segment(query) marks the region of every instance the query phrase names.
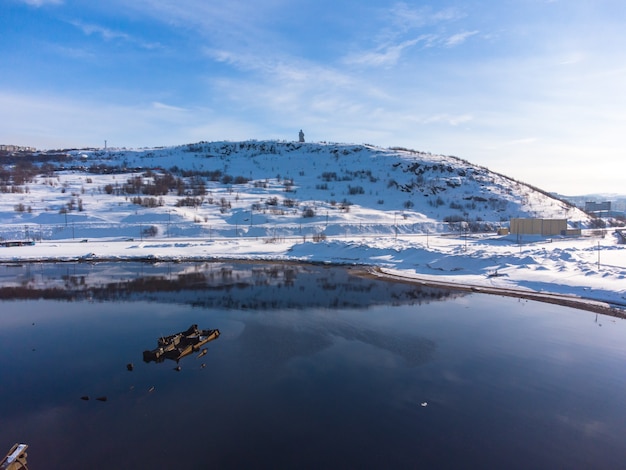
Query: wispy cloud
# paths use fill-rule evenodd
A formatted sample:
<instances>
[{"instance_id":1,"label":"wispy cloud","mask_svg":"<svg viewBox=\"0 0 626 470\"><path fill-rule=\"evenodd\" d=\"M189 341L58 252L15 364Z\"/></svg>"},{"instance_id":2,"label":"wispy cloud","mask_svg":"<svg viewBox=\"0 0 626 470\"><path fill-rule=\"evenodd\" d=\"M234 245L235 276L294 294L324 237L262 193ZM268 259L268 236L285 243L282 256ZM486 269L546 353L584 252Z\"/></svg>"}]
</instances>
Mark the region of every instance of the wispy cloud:
<instances>
[{"instance_id":1,"label":"wispy cloud","mask_svg":"<svg viewBox=\"0 0 626 470\"><path fill-rule=\"evenodd\" d=\"M260 58L257 54L239 53L232 50L208 47L202 49L206 56L218 62L227 64L242 70L267 70L271 68L271 65L268 60Z\"/></svg>"},{"instance_id":2,"label":"wispy cloud","mask_svg":"<svg viewBox=\"0 0 626 470\"><path fill-rule=\"evenodd\" d=\"M183 112L187 112L188 110L184 108L176 106L166 104L161 102L155 101L156 102L152 102L152 108L158 111L179 112L177 113Z\"/></svg>"},{"instance_id":3,"label":"wispy cloud","mask_svg":"<svg viewBox=\"0 0 626 470\"><path fill-rule=\"evenodd\" d=\"M400 58L404 50L414 46L419 42L429 37L426 36L415 39L408 40L395 44L388 44L382 45L372 51L367 51L351 55L344 59L345 63L350 64L370 66L375 66L373 67L395 65Z\"/></svg>"},{"instance_id":4,"label":"wispy cloud","mask_svg":"<svg viewBox=\"0 0 626 470\"><path fill-rule=\"evenodd\" d=\"M0 141L7 139L12 142L31 142L23 145L31 145L42 148L97 145L107 138L110 145L128 145L138 147L152 145L170 145L186 141L191 142L207 138L192 130L205 120L212 123L216 131L215 136L222 134L226 138L230 138L227 127L222 123L227 122L233 125L232 119L218 117L207 108L201 107L186 109L158 102L132 103L117 103L104 100L80 100L52 94L27 94L7 93L0 91L0 120L7 124L0 132ZM49 115L54 115L56 119L49 119Z\"/></svg>"},{"instance_id":5,"label":"wispy cloud","mask_svg":"<svg viewBox=\"0 0 626 470\"><path fill-rule=\"evenodd\" d=\"M50 52L59 59L84 60L94 59L96 56L93 52L80 46L67 45L50 42L40 46Z\"/></svg>"},{"instance_id":6,"label":"wispy cloud","mask_svg":"<svg viewBox=\"0 0 626 470\"><path fill-rule=\"evenodd\" d=\"M217 61L229 64L241 70L255 72L260 74L259 78L280 86L289 83L298 84L309 83L338 86L344 86L351 83L349 76L330 66L315 63L283 55L272 57L259 56L253 53L242 53L219 49L205 48L204 51L206 55Z\"/></svg>"},{"instance_id":7,"label":"wispy cloud","mask_svg":"<svg viewBox=\"0 0 626 470\"><path fill-rule=\"evenodd\" d=\"M412 48L419 45L423 48L440 47L451 47L460 45L470 37L478 33L478 31L465 31L453 34L446 34L444 25L461 19L465 16L458 8L449 8L437 10L428 7L414 8L403 2L394 5L380 16L385 19L385 24L378 33L374 34L374 46L350 54L344 59L344 63L377 67L388 67L399 63L403 55Z\"/></svg>"},{"instance_id":8,"label":"wispy cloud","mask_svg":"<svg viewBox=\"0 0 626 470\"><path fill-rule=\"evenodd\" d=\"M381 44L373 50L354 53L346 57L343 61L347 64L361 65L375 67L386 67L395 65L399 62L404 52L411 48L420 44L424 48L428 48L437 46L452 47L458 46L462 44L469 38L479 33L478 31L469 31L455 34L448 36L439 36L435 34L425 34L413 39L409 39L396 43Z\"/></svg>"},{"instance_id":9,"label":"wispy cloud","mask_svg":"<svg viewBox=\"0 0 626 470\"><path fill-rule=\"evenodd\" d=\"M516 146L521 145L528 145L536 143L539 140L535 137L529 137L525 138L515 139L508 142L508 144Z\"/></svg>"},{"instance_id":10,"label":"wispy cloud","mask_svg":"<svg viewBox=\"0 0 626 470\"><path fill-rule=\"evenodd\" d=\"M100 37L106 41L120 40L125 42L134 44L145 49L154 49L162 46L158 43L152 43L144 41L126 33L95 24L86 23L79 21L72 21L71 24L82 31L87 36L95 35Z\"/></svg>"},{"instance_id":11,"label":"wispy cloud","mask_svg":"<svg viewBox=\"0 0 626 470\"><path fill-rule=\"evenodd\" d=\"M271 35L268 31L258 25L266 18L272 18L272 2L248 2L231 0L227 1L183 0L135 0L131 2L118 2L126 8L133 8L143 15L149 16L163 23L188 30L192 30L202 38L214 45L230 44L232 46L262 48L266 41Z\"/></svg>"},{"instance_id":12,"label":"wispy cloud","mask_svg":"<svg viewBox=\"0 0 626 470\"><path fill-rule=\"evenodd\" d=\"M89 35L98 35L106 40L121 39L128 40L131 38L128 34L97 25L84 23L80 21L73 21L72 24L81 30L84 34Z\"/></svg>"},{"instance_id":13,"label":"wispy cloud","mask_svg":"<svg viewBox=\"0 0 626 470\"><path fill-rule=\"evenodd\" d=\"M64 0L19 0L22 2L29 5L36 7L40 7L46 5L60 5L64 3Z\"/></svg>"},{"instance_id":14,"label":"wispy cloud","mask_svg":"<svg viewBox=\"0 0 626 470\"><path fill-rule=\"evenodd\" d=\"M564 56L559 62L560 65L573 65L578 64L584 61L586 58L585 54L584 54L580 52L574 52Z\"/></svg>"},{"instance_id":15,"label":"wispy cloud","mask_svg":"<svg viewBox=\"0 0 626 470\"><path fill-rule=\"evenodd\" d=\"M220 98L218 105L222 109L224 103L240 112L245 108L245 114L252 120L256 115L267 130L276 133L295 122L300 126L308 126L319 130L328 126L329 116L346 122L369 121L377 111L368 100L385 101L390 99L385 90L373 85L371 82L338 67L285 56L273 59L268 59L254 55L239 54L217 50L206 50L216 60L221 60L249 73L244 74L237 78L227 76L219 77L207 76L208 85ZM330 139L339 137L341 126L337 124L334 136L320 134L320 138ZM355 124L354 132L361 125Z\"/></svg>"},{"instance_id":16,"label":"wispy cloud","mask_svg":"<svg viewBox=\"0 0 626 470\"><path fill-rule=\"evenodd\" d=\"M450 36L444 40L444 45L447 47L452 47L457 46L463 43L470 37L475 35L479 33L479 31L464 31L466 32L457 33Z\"/></svg>"},{"instance_id":17,"label":"wispy cloud","mask_svg":"<svg viewBox=\"0 0 626 470\"><path fill-rule=\"evenodd\" d=\"M460 19L465 15L456 8L448 8L440 10L433 10L427 7L417 8L413 8L402 2L394 5L390 8L388 14L394 30L401 32L405 32L431 25Z\"/></svg>"},{"instance_id":18,"label":"wispy cloud","mask_svg":"<svg viewBox=\"0 0 626 470\"><path fill-rule=\"evenodd\" d=\"M449 115L451 114L437 114L425 118L421 120L424 124L441 123L447 124L452 126L456 126L473 120L473 116L469 114Z\"/></svg>"}]
</instances>

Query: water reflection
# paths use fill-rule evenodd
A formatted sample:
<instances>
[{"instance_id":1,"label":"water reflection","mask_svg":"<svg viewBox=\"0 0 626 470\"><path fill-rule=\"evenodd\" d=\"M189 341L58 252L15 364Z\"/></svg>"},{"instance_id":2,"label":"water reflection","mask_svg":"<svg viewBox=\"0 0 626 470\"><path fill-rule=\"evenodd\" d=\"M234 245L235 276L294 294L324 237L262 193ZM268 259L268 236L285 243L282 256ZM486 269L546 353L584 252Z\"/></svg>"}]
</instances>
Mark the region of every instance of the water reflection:
<instances>
[{"instance_id":1,"label":"water reflection","mask_svg":"<svg viewBox=\"0 0 626 470\"><path fill-rule=\"evenodd\" d=\"M419 468L621 468L626 457L622 436L626 430L626 379L624 375L626 322L558 306L478 294L459 294L357 277L348 269L313 266L223 263L146 265L131 263L14 266L0 268L0 363L0 443L28 442L30 468L207 468L207 458L215 468ZM207 336L196 325L220 330L220 337L181 359L178 373L153 361L142 362L142 350L176 336Z\"/></svg>"},{"instance_id":2,"label":"water reflection","mask_svg":"<svg viewBox=\"0 0 626 470\"><path fill-rule=\"evenodd\" d=\"M319 327L295 328L285 325L268 325L256 322L247 323L245 330L238 338L238 346L242 355L250 358L250 363L254 368L261 367L276 367L283 366L292 360L315 355L334 346L339 341L367 345L378 351L387 351L393 357L401 358L407 366L414 367L425 363L431 360L436 349L436 342L413 332L402 335L394 334L388 330L376 331L370 328L351 325L334 325L330 322Z\"/></svg>"},{"instance_id":3,"label":"water reflection","mask_svg":"<svg viewBox=\"0 0 626 470\"><path fill-rule=\"evenodd\" d=\"M446 290L405 284L382 282L353 275L351 270L319 266L290 264L200 263L166 263L151 265L143 263L102 263L98 264L76 263L66 264L42 263L0 266L0 300L31 299L50 299L72 301L144 300L183 303L205 308L247 309L256 310L289 308L293 309L317 307L330 308L363 308L379 304L410 305L444 300L465 294Z\"/></svg>"}]
</instances>

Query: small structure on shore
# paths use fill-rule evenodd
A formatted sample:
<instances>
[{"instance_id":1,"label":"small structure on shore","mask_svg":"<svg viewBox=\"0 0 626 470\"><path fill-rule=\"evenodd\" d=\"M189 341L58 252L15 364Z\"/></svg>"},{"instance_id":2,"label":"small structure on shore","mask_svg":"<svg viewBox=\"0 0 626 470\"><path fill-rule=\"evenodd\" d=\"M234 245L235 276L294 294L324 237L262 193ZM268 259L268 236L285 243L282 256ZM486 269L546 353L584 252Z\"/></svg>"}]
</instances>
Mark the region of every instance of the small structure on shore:
<instances>
[{"instance_id":1,"label":"small structure on shore","mask_svg":"<svg viewBox=\"0 0 626 470\"><path fill-rule=\"evenodd\" d=\"M5 470L12 470L27 469L27 455L26 451L28 448L27 444L20 443L16 443L9 451L5 457L0 462L0 469Z\"/></svg>"},{"instance_id":2,"label":"small structure on shore","mask_svg":"<svg viewBox=\"0 0 626 470\"><path fill-rule=\"evenodd\" d=\"M28 246L32 246L36 243L32 240L12 240L10 241L4 241L0 242L0 246L7 247Z\"/></svg>"},{"instance_id":3,"label":"small structure on shore","mask_svg":"<svg viewBox=\"0 0 626 470\"><path fill-rule=\"evenodd\" d=\"M534 235L551 236L564 234L567 229L567 219L554 219L532 218L510 218L510 233L518 235Z\"/></svg>"}]
</instances>

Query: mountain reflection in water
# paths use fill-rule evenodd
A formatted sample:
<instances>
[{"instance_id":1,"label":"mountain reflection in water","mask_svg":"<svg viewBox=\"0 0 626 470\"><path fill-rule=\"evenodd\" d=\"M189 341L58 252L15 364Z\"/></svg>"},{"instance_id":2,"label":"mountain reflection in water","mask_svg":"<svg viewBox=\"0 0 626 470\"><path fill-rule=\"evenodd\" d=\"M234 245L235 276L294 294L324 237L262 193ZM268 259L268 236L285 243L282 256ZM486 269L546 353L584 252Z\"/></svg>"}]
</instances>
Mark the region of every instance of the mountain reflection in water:
<instances>
[{"instance_id":1,"label":"mountain reflection in water","mask_svg":"<svg viewBox=\"0 0 626 470\"><path fill-rule=\"evenodd\" d=\"M49 263L0 266L0 300L25 299L49 299L69 301L91 300L95 301L134 300L182 303L205 308L247 309L312 308L362 308L378 304L409 305L448 299L465 294L447 290L369 279L353 275L352 269L289 263L279 264L215 263L165 263L150 265L143 263L121 262L92 264L81 263L61 264Z\"/></svg>"}]
</instances>

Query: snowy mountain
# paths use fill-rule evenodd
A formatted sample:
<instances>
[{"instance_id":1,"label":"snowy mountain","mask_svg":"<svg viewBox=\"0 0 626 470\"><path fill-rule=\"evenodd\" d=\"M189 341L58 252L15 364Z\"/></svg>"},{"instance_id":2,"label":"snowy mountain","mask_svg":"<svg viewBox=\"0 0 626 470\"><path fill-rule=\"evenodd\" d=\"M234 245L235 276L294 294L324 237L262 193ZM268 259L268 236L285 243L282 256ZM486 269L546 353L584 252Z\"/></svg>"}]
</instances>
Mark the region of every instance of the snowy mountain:
<instances>
[{"instance_id":1,"label":"snowy mountain","mask_svg":"<svg viewBox=\"0 0 626 470\"><path fill-rule=\"evenodd\" d=\"M174 147L131 150L121 149L87 149L36 153L4 158L0 182L0 237L7 239L30 237L48 239L120 237L279 237L300 236L321 237L345 234L393 234L494 231L515 217L566 218L572 227L588 227L590 220L586 214L569 203L536 188L455 157L429 154L401 148L385 149L364 145L267 141L240 142L204 142Z\"/></svg>"}]
</instances>

